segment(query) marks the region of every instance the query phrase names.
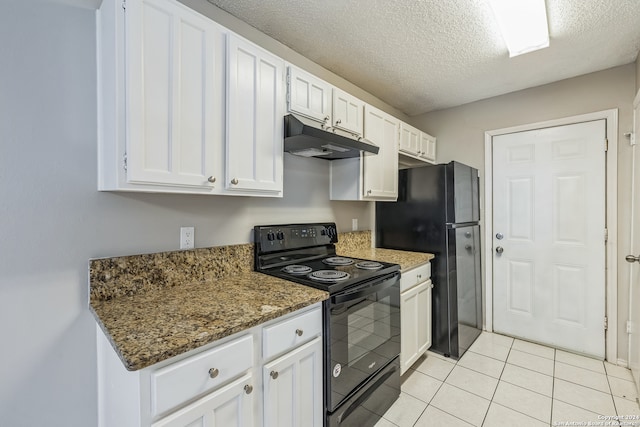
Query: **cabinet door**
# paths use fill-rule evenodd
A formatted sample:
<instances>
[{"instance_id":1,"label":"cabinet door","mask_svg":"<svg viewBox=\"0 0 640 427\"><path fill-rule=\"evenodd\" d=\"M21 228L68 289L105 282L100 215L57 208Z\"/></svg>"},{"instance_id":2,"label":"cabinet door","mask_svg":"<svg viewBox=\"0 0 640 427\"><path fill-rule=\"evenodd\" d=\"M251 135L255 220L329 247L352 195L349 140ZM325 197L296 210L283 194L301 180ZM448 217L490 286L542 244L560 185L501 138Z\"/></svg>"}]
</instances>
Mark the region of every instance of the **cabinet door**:
<instances>
[{"instance_id":1,"label":"cabinet door","mask_svg":"<svg viewBox=\"0 0 640 427\"><path fill-rule=\"evenodd\" d=\"M321 427L323 423L322 344L322 338L317 336L314 340L293 350L263 367L264 401L264 427L287 427L308 426Z\"/></svg>"},{"instance_id":2,"label":"cabinet door","mask_svg":"<svg viewBox=\"0 0 640 427\"><path fill-rule=\"evenodd\" d=\"M126 153L127 181L131 183L158 184L181 186L214 187L214 178L221 179L217 164L221 166L224 98L224 34L219 26L209 19L175 1L165 0L140 0L127 2L125 17L126 51Z\"/></svg>"},{"instance_id":3,"label":"cabinet door","mask_svg":"<svg viewBox=\"0 0 640 427\"><path fill-rule=\"evenodd\" d=\"M364 103L360 100L347 93L334 87L333 92L332 103L333 127L340 129L359 136L363 134L363 115Z\"/></svg>"},{"instance_id":4,"label":"cabinet door","mask_svg":"<svg viewBox=\"0 0 640 427\"><path fill-rule=\"evenodd\" d=\"M400 136L399 149L401 152L416 156L418 155L420 140L420 131L417 129L405 123L401 122L400 125Z\"/></svg>"},{"instance_id":5,"label":"cabinet door","mask_svg":"<svg viewBox=\"0 0 640 427\"><path fill-rule=\"evenodd\" d=\"M331 93L332 89L331 85L295 67L288 66L287 85L288 85L287 98L288 112L297 113L321 123L331 125Z\"/></svg>"},{"instance_id":6,"label":"cabinet door","mask_svg":"<svg viewBox=\"0 0 640 427\"><path fill-rule=\"evenodd\" d=\"M429 280L420 284L401 294L401 352L400 356L401 370L401 375L409 369L413 364L431 345L431 281Z\"/></svg>"},{"instance_id":7,"label":"cabinet door","mask_svg":"<svg viewBox=\"0 0 640 427\"><path fill-rule=\"evenodd\" d=\"M427 161L431 163L435 163L436 159L436 139L433 137L421 131L420 135L420 139L419 156Z\"/></svg>"},{"instance_id":8,"label":"cabinet door","mask_svg":"<svg viewBox=\"0 0 640 427\"><path fill-rule=\"evenodd\" d=\"M195 426L204 427L250 427L254 425L253 412L253 387L250 375L246 375L180 410L154 423L151 427L191 427Z\"/></svg>"},{"instance_id":9,"label":"cabinet door","mask_svg":"<svg viewBox=\"0 0 640 427\"><path fill-rule=\"evenodd\" d=\"M365 105L364 132L365 138L379 147L379 154L362 156L363 163L363 198L377 200L396 200L398 193L398 152L397 148L399 131L399 121L393 117L369 105Z\"/></svg>"},{"instance_id":10,"label":"cabinet door","mask_svg":"<svg viewBox=\"0 0 640 427\"><path fill-rule=\"evenodd\" d=\"M283 78L284 64L282 60L234 34L228 37L228 97L226 159L226 179L225 186L228 191L247 194L258 193L281 197L283 185Z\"/></svg>"},{"instance_id":11,"label":"cabinet door","mask_svg":"<svg viewBox=\"0 0 640 427\"><path fill-rule=\"evenodd\" d=\"M431 329L432 317L432 288L433 286L431 280L428 281L418 286L417 295L418 312L417 325L417 349L418 357L425 353L431 346L431 339L432 333Z\"/></svg>"},{"instance_id":12,"label":"cabinet door","mask_svg":"<svg viewBox=\"0 0 640 427\"><path fill-rule=\"evenodd\" d=\"M405 373L409 368L418 358L417 320L418 316L418 298L417 287L415 287L401 294L401 351L400 355L401 375Z\"/></svg>"}]
</instances>

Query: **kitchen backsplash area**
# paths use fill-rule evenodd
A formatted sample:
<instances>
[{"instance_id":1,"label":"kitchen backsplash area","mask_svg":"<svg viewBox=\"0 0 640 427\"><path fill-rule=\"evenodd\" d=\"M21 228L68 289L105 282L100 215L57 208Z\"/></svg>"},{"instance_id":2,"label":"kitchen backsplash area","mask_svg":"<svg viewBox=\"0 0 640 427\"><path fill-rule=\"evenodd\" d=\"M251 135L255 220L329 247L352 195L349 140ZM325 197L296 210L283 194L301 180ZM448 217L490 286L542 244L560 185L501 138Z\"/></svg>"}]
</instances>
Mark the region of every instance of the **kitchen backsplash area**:
<instances>
[{"instance_id":1,"label":"kitchen backsplash area","mask_svg":"<svg viewBox=\"0 0 640 427\"><path fill-rule=\"evenodd\" d=\"M133 295L139 292L175 286L181 283L192 283L217 279L254 270L254 249L253 244L234 245L156 253L97 259L90 260L89 270L90 280L90 301L109 300L120 296ZM371 247L371 230L340 233L336 247L338 252L350 252Z\"/></svg>"}]
</instances>

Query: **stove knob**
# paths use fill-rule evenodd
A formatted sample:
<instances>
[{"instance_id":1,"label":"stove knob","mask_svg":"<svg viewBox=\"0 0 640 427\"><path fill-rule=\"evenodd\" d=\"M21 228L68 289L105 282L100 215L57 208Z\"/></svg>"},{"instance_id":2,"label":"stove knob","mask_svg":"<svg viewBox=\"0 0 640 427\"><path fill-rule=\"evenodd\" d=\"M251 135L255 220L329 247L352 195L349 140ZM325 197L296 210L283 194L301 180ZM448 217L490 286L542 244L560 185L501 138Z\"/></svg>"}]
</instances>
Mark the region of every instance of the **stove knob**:
<instances>
[{"instance_id":1,"label":"stove knob","mask_svg":"<svg viewBox=\"0 0 640 427\"><path fill-rule=\"evenodd\" d=\"M284 233L282 231L278 231L276 235L277 239L280 240L284 240Z\"/></svg>"},{"instance_id":2,"label":"stove knob","mask_svg":"<svg viewBox=\"0 0 640 427\"><path fill-rule=\"evenodd\" d=\"M271 241L275 240L275 234L272 232L268 232L267 234L267 238L270 242Z\"/></svg>"}]
</instances>

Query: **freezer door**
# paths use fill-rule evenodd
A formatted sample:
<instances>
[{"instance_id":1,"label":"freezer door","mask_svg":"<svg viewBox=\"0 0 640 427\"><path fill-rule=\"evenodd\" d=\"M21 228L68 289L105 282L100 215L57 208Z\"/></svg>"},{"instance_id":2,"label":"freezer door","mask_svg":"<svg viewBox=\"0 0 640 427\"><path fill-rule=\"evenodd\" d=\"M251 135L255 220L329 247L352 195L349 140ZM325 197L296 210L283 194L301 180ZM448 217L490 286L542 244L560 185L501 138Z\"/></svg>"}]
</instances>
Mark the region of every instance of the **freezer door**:
<instances>
[{"instance_id":1,"label":"freezer door","mask_svg":"<svg viewBox=\"0 0 640 427\"><path fill-rule=\"evenodd\" d=\"M478 171L472 167L456 162L452 162L448 165L448 172L451 172L452 176L447 182L452 186L453 191L448 191L448 197L453 197L453 210L447 219L447 223L456 223L479 222L479 206Z\"/></svg>"},{"instance_id":2,"label":"freezer door","mask_svg":"<svg viewBox=\"0 0 640 427\"><path fill-rule=\"evenodd\" d=\"M452 356L459 357L467 350L481 332L482 326L482 299L480 257L480 229L478 225L458 228L452 228L448 230L449 264L449 286L455 286L456 301L451 301L450 308L452 312L457 312L457 316L453 315L451 319L453 332L451 337L455 340L457 334L457 343L452 343ZM458 350L456 355L454 349L457 344Z\"/></svg>"}]
</instances>

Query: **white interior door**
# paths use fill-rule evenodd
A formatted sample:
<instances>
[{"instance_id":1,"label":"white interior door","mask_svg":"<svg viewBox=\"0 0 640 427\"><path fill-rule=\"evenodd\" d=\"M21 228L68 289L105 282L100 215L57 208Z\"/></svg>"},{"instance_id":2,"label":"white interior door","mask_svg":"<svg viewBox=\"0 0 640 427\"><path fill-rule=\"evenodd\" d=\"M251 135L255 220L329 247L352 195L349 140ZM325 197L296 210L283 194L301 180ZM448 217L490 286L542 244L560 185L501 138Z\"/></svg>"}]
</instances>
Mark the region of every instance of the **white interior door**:
<instances>
[{"instance_id":1,"label":"white interior door","mask_svg":"<svg viewBox=\"0 0 640 427\"><path fill-rule=\"evenodd\" d=\"M493 140L493 299L494 329L498 332L602 358L605 354L604 322L605 312L605 160L606 120L587 122L495 136Z\"/></svg>"},{"instance_id":2,"label":"white interior door","mask_svg":"<svg viewBox=\"0 0 640 427\"><path fill-rule=\"evenodd\" d=\"M632 261L629 266L630 270L631 301L630 306L631 331L629 345L629 362L636 385L640 392L640 347L640 262L636 262L632 260L628 259L628 261ZM635 256L640 256L640 197L637 192L640 191L640 159L640 150L635 144L632 149L633 151L632 184L631 195L632 200L631 225L631 240L630 249L628 255ZM640 92L639 92L634 103L634 142L637 144L640 127Z\"/></svg>"}]
</instances>

